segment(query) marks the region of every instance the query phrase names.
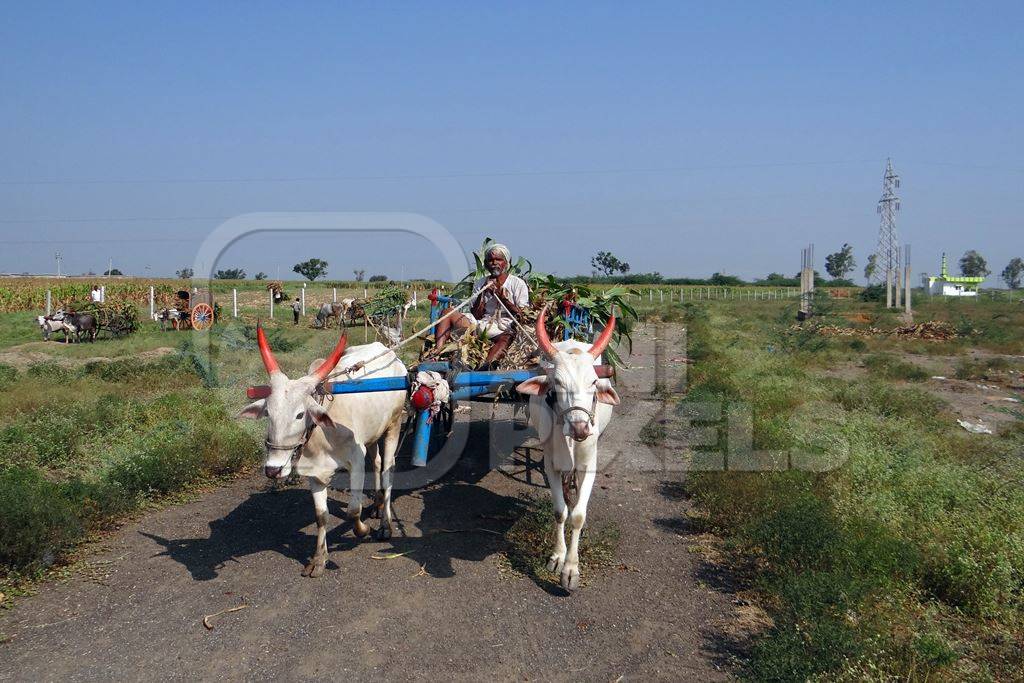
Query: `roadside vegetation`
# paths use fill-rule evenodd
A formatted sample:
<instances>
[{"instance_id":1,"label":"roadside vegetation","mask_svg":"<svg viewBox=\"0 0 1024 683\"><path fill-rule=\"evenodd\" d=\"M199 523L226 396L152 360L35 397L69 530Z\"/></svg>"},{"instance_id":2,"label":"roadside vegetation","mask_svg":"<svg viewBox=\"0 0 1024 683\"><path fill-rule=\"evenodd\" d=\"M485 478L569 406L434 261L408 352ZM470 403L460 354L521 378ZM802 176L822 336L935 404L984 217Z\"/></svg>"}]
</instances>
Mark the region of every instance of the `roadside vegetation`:
<instances>
[{"instance_id":1,"label":"roadside vegetation","mask_svg":"<svg viewBox=\"0 0 1024 683\"><path fill-rule=\"evenodd\" d=\"M752 581L774 623L753 645L744 673L751 680L1013 680L1024 668L1024 419L1010 422L994 435L970 434L959 427L948 406L921 383L928 378L910 359L983 350L990 353L1024 354L1024 307L1010 302L951 302L923 300L916 319L952 321L966 336L947 341L897 340L887 337L827 337L809 328L792 330L793 306L724 302L686 307L691 365L689 402L720 402L726 414L739 405L752 407L753 463L783 466L771 472L743 471L743 453L729 453L730 471L704 471L690 476L688 487L709 528L727 537L741 565L752 568ZM818 323L866 328L896 325L895 317L858 301L829 306ZM1006 360L962 361L957 371L972 377ZM867 368L850 376L836 371L845 365Z\"/></svg>"},{"instance_id":2,"label":"roadside vegetation","mask_svg":"<svg viewBox=\"0 0 1024 683\"><path fill-rule=\"evenodd\" d=\"M128 358L69 367L50 362L38 363L20 371L6 364L0 368L0 581L11 586L62 560L73 547L94 532L109 528L127 513L172 494L232 473L255 463L259 453L258 441L235 423L216 394L204 389L185 355L169 354L148 362Z\"/></svg>"}]
</instances>

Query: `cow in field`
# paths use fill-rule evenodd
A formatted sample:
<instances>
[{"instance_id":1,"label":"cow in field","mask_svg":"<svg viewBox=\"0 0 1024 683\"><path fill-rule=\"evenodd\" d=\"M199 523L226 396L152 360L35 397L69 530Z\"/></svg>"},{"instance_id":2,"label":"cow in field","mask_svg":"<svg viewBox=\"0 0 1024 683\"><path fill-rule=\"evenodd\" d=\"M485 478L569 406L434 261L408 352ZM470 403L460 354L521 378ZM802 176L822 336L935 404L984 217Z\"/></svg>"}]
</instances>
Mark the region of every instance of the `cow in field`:
<instances>
[{"instance_id":1,"label":"cow in field","mask_svg":"<svg viewBox=\"0 0 1024 683\"><path fill-rule=\"evenodd\" d=\"M554 533L555 548L547 563L548 570L560 575L561 586L568 591L576 590L580 579L578 545L598 467L598 439L611 420L613 406L619 404L619 398L609 379L598 378L595 368L612 335L615 324L614 316L592 345L573 340L551 343L545 327L545 311L542 310L536 322L536 336L546 362L541 362L547 372L523 382L516 387L519 392L530 396L530 420L541 440L546 474L553 501L556 522ZM570 514L565 495L570 481L575 478L578 484L577 500ZM571 534L568 549L565 540L565 523L568 516L571 524Z\"/></svg>"},{"instance_id":2,"label":"cow in field","mask_svg":"<svg viewBox=\"0 0 1024 683\"><path fill-rule=\"evenodd\" d=\"M344 333L328 358L314 361L305 376L292 380L283 373L274 357L262 328L257 328L257 339L263 361L270 378L269 394L244 408L239 416L251 418L267 417L264 469L267 478L281 480L294 472L307 477L314 503L317 527L316 552L303 571L304 576L318 577L323 574L327 558L326 529L328 520L327 489L335 473L343 467L350 472L351 488L347 513L357 537L364 537L370 530L361 517L367 457L372 462L376 482L381 482L378 497L381 522L377 538L389 539L393 532L391 489L405 395L404 391L372 392L360 394L325 395L317 388L330 376L340 361L346 371L338 380L363 377L394 377L407 375L407 369L395 354L378 342L346 349L347 339Z\"/></svg>"}]
</instances>

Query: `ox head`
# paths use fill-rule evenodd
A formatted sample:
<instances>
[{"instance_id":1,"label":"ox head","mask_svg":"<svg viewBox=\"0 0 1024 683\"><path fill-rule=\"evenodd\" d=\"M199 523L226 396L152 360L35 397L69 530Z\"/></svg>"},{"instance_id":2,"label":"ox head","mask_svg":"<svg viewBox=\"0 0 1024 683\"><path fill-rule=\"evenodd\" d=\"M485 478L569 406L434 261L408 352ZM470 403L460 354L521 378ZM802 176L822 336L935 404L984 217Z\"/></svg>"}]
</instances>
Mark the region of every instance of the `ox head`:
<instances>
[{"instance_id":1,"label":"ox head","mask_svg":"<svg viewBox=\"0 0 1024 683\"><path fill-rule=\"evenodd\" d=\"M297 454L307 438L310 429L317 424L326 429L334 428L334 424L324 407L313 397L318 385L325 380L340 360L347 343L347 337L343 334L334 349L326 360L312 362L308 374L298 379L291 380L281 371L268 343L262 327L257 326L257 337L260 353L270 378L269 393L245 407L238 416L253 419L263 417L268 418L265 446L264 473L271 479L283 479L291 473L293 456Z\"/></svg>"},{"instance_id":2,"label":"ox head","mask_svg":"<svg viewBox=\"0 0 1024 683\"><path fill-rule=\"evenodd\" d=\"M596 425L596 414L597 402L618 405L619 398L609 379L598 378L594 363L610 342L615 325L614 313L607 325L589 349L585 351L578 348L558 349L549 339L545 326L546 311L542 309L536 323L536 334L541 351L553 364L545 375L534 377L518 385L517 390L522 394L553 397L556 419L563 421L563 433L577 441L583 441L591 435Z\"/></svg>"}]
</instances>

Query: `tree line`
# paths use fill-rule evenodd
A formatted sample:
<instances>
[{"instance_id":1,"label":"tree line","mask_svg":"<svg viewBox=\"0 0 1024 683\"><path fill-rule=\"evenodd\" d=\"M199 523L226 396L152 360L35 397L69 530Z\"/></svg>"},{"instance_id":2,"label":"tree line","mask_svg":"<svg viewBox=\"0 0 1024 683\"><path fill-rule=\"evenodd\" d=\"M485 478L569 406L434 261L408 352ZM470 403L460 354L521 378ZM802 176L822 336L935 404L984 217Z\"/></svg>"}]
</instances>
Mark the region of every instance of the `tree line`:
<instances>
[{"instance_id":1,"label":"tree line","mask_svg":"<svg viewBox=\"0 0 1024 683\"><path fill-rule=\"evenodd\" d=\"M590 276L581 275L568 278L570 282L606 284L645 285L659 285L754 286L797 287L800 283L800 273L788 276L773 271L763 278L746 281L737 276L717 272L707 278L678 278L664 277L658 272L632 273L630 264L618 258L611 251L599 251L591 260L592 272ZM825 270L831 279L824 279L816 270L814 274L816 286L856 286L847 276L857 268L852 245L845 243L836 251L825 257ZM975 250L968 250L958 261L961 274L968 277L987 277L991 272L984 257ZM312 282L327 274L328 262L317 257L294 265L292 270ZM1015 256L1001 272L1001 277L1009 289L1019 289L1024 278L1024 260ZM246 271L240 268L230 268L216 271L214 279L247 279ZM870 254L863 272L865 279L871 280L878 272L877 254ZM191 279L194 274L193 268L183 268L175 272L180 279ZM353 269L355 282L362 282L365 278L366 269ZM370 277L368 282L382 282L390 280L386 275L377 274ZM267 273L259 272L254 276L257 281L267 279Z\"/></svg>"}]
</instances>

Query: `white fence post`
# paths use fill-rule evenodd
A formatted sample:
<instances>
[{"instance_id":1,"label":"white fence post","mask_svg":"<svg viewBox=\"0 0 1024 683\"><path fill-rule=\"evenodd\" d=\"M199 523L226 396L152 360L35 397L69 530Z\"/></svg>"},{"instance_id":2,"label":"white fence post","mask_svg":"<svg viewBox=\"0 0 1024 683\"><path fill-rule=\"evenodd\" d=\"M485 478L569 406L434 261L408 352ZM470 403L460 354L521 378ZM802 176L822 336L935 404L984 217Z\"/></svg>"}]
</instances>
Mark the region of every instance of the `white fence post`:
<instances>
[{"instance_id":1,"label":"white fence post","mask_svg":"<svg viewBox=\"0 0 1024 683\"><path fill-rule=\"evenodd\" d=\"M301 315L304 317L306 313L305 295L306 291L305 283L303 283L303 287L301 291Z\"/></svg>"},{"instance_id":2,"label":"white fence post","mask_svg":"<svg viewBox=\"0 0 1024 683\"><path fill-rule=\"evenodd\" d=\"M100 290L100 301L101 303L105 303L105 285L101 285Z\"/></svg>"},{"instance_id":3,"label":"white fence post","mask_svg":"<svg viewBox=\"0 0 1024 683\"><path fill-rule=\"evenodd\" d=\"M233 317L238 318L237 295L237 289L233 289Z\"/></svg>"},{"instance_id":4,"label":"white fence post","mask_svg":"<svg viewBox=\"0 0 1024 683\"><path fill-rule=\"evenodd\" d=\"M52 309L52 297L51 290L47 289L46 292L46 314L47 316L51 315Z\"/></svg>"},{"instance_id":5,"label":"white fence post","mask_svg":"<svg viewBox=\"0 0 1024 683\"><path fill-rule=\"evenodd\" d=\"M364 286L364 297L362 298L367 299L368 297L368 290L366 286Z\"/></svg>"},{"instance_id":6,"label":"white fence post","mask_svg":"<svg viewBox=\"0 0 1024 683\"><path fill-rule=\"evenodd\" d=\"M149 291L149 300L150 318L152 319L155 313L155 295L154 286L150 286Z\"/></svg>"},{"instance_id":7,"label":"white fence post","mask_svg":"<svg viewBox=\"0 0 1024 683\"><path fill-rule=\"evenodd\" d=\"M274 293L273 288L269 290L270 302L270 318L273 319L274 315Z\"/></svg>"},{"instance_id":8,"label":"white fence post","mask_svg":"<svg viewBox=\"0 0 1024 683\"><path fill-rule=\"evenodd\" d=\"M337 290L335 286L333 289L332 287L332 292L333 302L337 303Z\"/></svg>"}]
</instances>

